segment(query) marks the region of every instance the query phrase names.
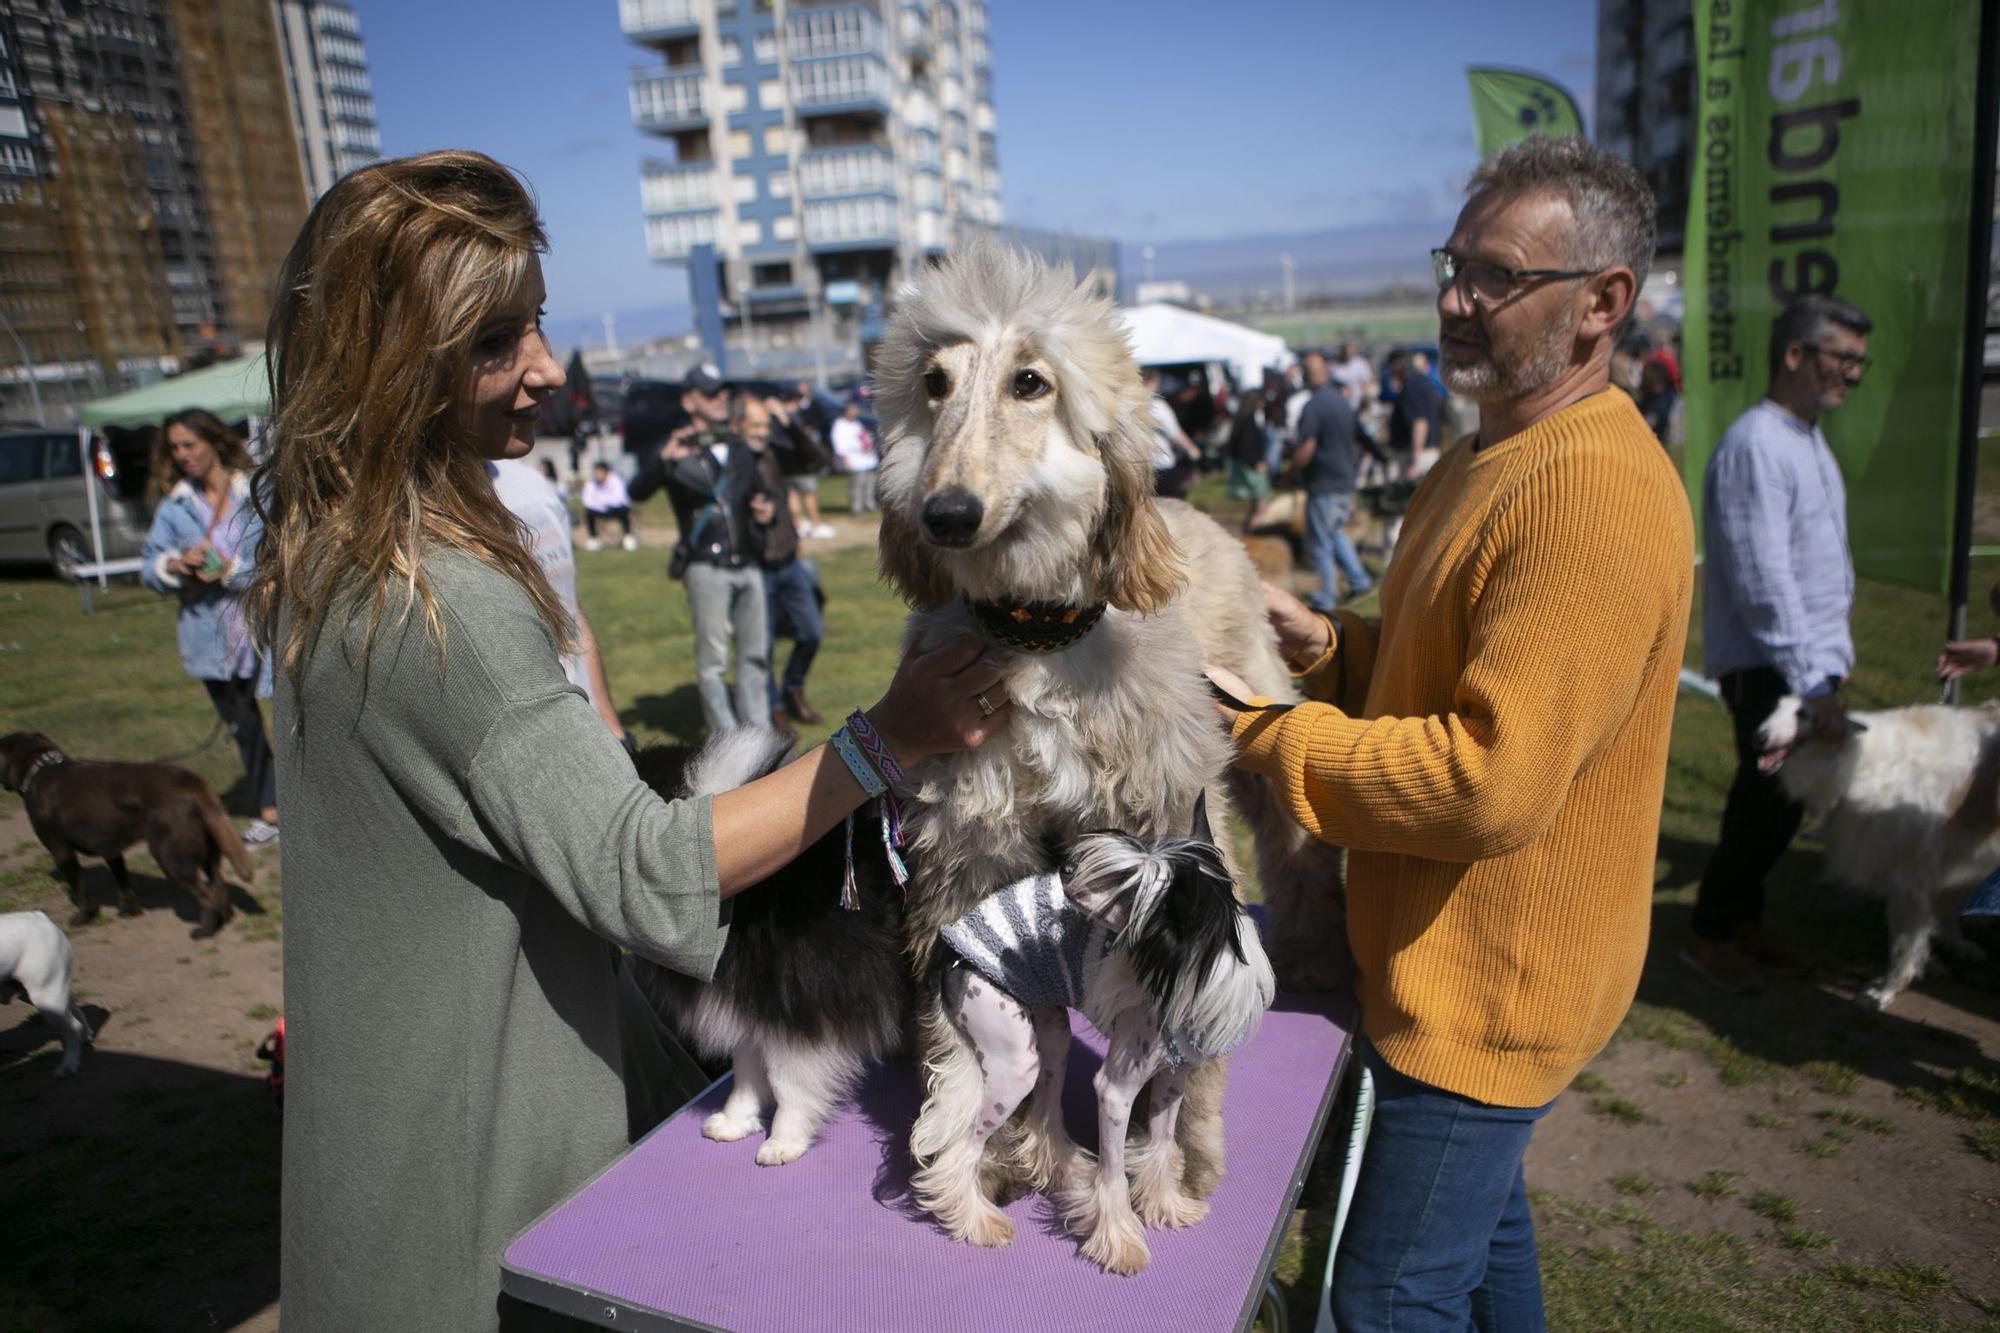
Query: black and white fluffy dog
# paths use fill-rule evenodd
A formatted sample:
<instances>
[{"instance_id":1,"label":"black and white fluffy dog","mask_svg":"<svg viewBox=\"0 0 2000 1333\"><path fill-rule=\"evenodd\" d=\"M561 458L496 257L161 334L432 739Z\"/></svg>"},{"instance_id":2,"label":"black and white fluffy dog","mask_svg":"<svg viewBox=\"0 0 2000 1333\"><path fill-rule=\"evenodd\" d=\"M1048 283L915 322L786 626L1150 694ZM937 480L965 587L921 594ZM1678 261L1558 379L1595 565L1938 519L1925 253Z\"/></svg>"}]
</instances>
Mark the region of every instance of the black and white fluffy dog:
<instances>
[{"instance_id":1,"label":"black and white fluffy dog","mask_svg":"<svg viewBox=\"0 0 2000 1333\"><path fill-rule=\"evenodd\" d=\"M702 1133L714 1141L737 1141L760 1129L764 1112L771 1111L770 1130L755 1159L762 1166L794 1162L806 1151L829 1114L848 1096L865 1067L906 1047L914 987L904 955L904 893L892 876L879 828L864 809L857 817L852 850L860 908L850 911L839 906L848 840L838 825L788 866L730 900L730 932L713 981L705 983L634 958L634 977L666 1023L706 1059L731 1058L736 1076L725 1106L704 1121ZM664 797L713 795L742 785L778 768L792 742L765 728L742 728L717 734L698 753L685 747L650 747L638 756L639 773Z\"/></svg>"},{"instance_id":2,"label":"black and white fluffy dog","mask_svg":"<svg viewBox=\"0 0 2000 1333\"><path fill-rule=\"evenodd\" d=\"M933 1082L934 1114L918 1128L937 1137L913 1146L931 1174L930 1187L948 1197L978 1196L980 1166L987 1142L1025 1100L1034 1129L1022 1142L1047 1145L1047 1160L1024 1164L1029 1177L1045 1182L1086 1257L1117 1274L1134 1274L1150 1261L1142 1223L1181 1228L1202 1220L1208 1206L1186 1193L1175 1133L1188 1071L1227 1054L1251 1035L1274 998L1275 979L1254 923L1239 903L1198 807L1197 837L1148 842L1114 831L1078 837L1059 873L1021 881L991 896L941 932L948 947L941 987L946 1012L976 1053L973 1078ZM1070 1036L1068 1008L1077 1008L1109 1042L1098 1076L1099 1156L1094 1172L1061 1123L1061 1097ZM1126 1146L1133 1108L1142 1091L1149 1091L1147 1123L1134 1137L1128 1187ZM974 1243L1004 1244L1006 1235L979 1233ZM988 1212L1011 1235L1005 1215Z\"/></svg>"}]
</instances>

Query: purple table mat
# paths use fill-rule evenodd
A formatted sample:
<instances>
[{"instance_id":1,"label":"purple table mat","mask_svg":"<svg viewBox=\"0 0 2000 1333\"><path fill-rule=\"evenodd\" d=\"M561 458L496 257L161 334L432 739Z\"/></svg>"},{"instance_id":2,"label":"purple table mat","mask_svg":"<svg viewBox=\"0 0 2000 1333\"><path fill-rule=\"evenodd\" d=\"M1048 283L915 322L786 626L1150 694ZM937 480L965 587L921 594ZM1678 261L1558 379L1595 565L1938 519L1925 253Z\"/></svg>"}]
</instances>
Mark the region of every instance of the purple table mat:
<instances>
[{"instance_id":1,"label":"purple table mat","mask_svg":"<svg viewBox=\"0 0 2000 1333\"><path fill-rule=\"evenodd\" d=\"M991 1251L950 1241L910 1200L907 1136L921 1096L914 1067L904 1062L872 1070L852 1107L832 1120L802 1160L772 1169L754 1164L761 1133L728 1145L702 1139L698 1127L727 1097L724 1078L517 1238L504 1256L505 1286L514 1295L615 1327L667 1323L739 1333L986 1330L1229 1329L1241 1326L1262 1284L1348 1048L1354 1012L1346 996L1281 994L1255 1038L1233 1054L1224 1106L1229 1169L1204 1222L1183 1231L1149 1230L1150 1266L1135 1278L1112 1277L1082 1257L1045 1198L1031 1195L1004 1209L1017 1229L1012 1245ZM1102 1041L1078 1019L1066 1083L1065 1118L1073 1137L1089 1148L1097 1141L1093 1075L1101 1059Z\"/></svg>"}]
</instances>

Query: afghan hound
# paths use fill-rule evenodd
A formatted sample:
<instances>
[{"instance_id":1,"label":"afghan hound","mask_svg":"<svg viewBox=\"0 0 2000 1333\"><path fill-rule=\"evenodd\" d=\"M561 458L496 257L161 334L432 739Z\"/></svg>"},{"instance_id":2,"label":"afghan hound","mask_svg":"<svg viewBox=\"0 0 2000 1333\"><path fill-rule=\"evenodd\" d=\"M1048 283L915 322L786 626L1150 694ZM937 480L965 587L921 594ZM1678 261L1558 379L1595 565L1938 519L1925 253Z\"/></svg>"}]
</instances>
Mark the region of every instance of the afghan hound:
<instances>
[{"instance_id":1,"label":"afghan hound","mask_svg":"<svg viewBox=\"0 0 2000 1333\"><path fill-rule=\"evenodd\" d=\"M949 954L938 933L1004 885L1053 868L1053 853L1087 831L1111 827L1147 841L1186 836L1203 793L1229 847L1226 814L1232 800L1253 829L1278 981L1290 987L1327 987L1347 981L1338 850L1317 843L1286 815L1266 783L1232 772L1230 742L1212 705L1203 663L1225 665L1261 693L1284 702L1297 698L1267 622L1257 574L1238 541L1189 505L1154 501L1147 391L1111 305L1033 258L980 243L926 273L903 301L878 353L876 384L885 442L879 480L881 568L913 608L905 639L923 646L969 629L1006 656L1012 725L994 744L917 765L903 807L913 875L905 929L921 986L918 1021L927 1097L912 1134L916 1199L954 1237L989 1247L1009 1243L1013 1228L993 1198L1074 1185L1085 1165L1057 1119L1018 1113L990 1140L978 1136L983 1079L974 1048L939 998ZM1223 1176L1222 1062L1210 1060L1191 1068L1175 1135L1183 1160L1136 1182L1138 1214L1151 1225L1182 1224ZM1063 1058L1068 1029L1048 1027L1041 1067Z\"/></svg>"}]
</instances>

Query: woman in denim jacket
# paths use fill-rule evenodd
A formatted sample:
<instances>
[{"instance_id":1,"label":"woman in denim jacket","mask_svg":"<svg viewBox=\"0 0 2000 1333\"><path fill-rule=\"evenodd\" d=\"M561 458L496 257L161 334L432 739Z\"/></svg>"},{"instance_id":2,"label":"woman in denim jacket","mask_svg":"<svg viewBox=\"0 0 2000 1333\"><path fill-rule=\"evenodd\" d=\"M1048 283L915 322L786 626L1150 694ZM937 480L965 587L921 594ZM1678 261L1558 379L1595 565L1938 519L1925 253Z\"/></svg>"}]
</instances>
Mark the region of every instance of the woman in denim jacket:
<instances>
[{"instance_id":1,"label":"woman in denim jacket","mask_svg":"<svg viewBox=\"0 0 2000 1333\"><path fill-rule=\"evenodd\" d=\"M242 834L247 845L267 843L278 837L273 756L256 699L270 694L270 673L259 657L243 618L241 593L249 581L261 528L249 498L249 461L242 441L210 412L193 408L167 418L154 459L155 475L168 492L157 509L143 553L142 578L149 588L181 598L176 632L181 660L187 675L201 681L236 742L261 813Z\"/></svg>"}]
</instances>

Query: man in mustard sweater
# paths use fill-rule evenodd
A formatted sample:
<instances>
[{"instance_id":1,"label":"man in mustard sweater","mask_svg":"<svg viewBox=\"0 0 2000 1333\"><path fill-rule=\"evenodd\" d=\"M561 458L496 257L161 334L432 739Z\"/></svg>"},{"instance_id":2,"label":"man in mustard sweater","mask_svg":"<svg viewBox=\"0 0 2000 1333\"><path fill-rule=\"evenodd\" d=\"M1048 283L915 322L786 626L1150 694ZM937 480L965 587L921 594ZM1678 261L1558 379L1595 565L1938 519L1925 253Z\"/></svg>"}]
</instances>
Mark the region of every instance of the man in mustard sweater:
<instances>
[{"instance_id":1,"label":"man in mustard sweater","mask_svg":"<svg viewBox=\"0 0 2000 1333\"><path fill-rule=\"evenodd\" d=\"M1243 767L1271 776L1306 829L1350 850L1347 909L1366 1048L1379 1102L1335 1270L1335 1313L1341 1330L1540 1330L1542 1294L1521 1163L1535 1121L1617 1027L1635 992L1646 944L1665 767L1692 585L1692 523L1680 480L1628 397L1608 387L1611 348L1654 253L1653 196L1632 167L1580 141L1532 139L1483 163L1447 245L1435 252L1444 383L1480 406L1481 431L1449 448L1415 494L1383 588L1381 622L1317 615L1273 589L1272 620L1312 703L1229 714ZM1246 699L1241 682L1218 672L1217 681Z\"/></svg>"}]
</instances>

